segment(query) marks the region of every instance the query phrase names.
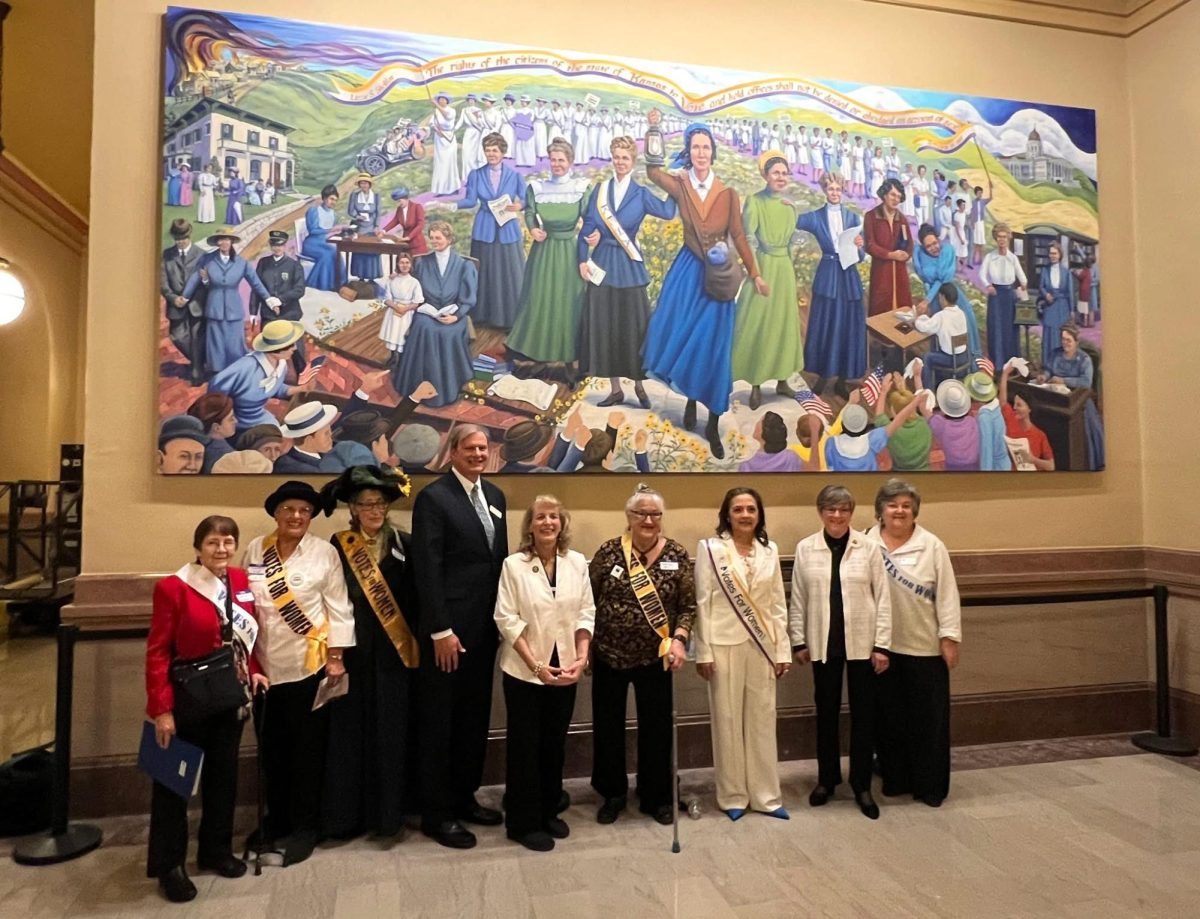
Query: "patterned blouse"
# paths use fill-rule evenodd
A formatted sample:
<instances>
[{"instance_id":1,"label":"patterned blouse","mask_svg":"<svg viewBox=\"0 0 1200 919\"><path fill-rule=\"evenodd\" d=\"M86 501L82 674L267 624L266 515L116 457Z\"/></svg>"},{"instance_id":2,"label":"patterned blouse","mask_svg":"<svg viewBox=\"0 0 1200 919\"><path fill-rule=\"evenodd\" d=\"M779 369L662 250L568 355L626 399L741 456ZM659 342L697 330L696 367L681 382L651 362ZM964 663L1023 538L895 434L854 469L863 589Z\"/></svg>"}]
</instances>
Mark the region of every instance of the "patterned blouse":
<instances>
[{"instance_id":1,"label":"patterned blouse","mask_svg":"<svg viewBox=\"0 0 1200 919\"><path fill-rule=\"evenodd\" d=\"M628 669L658 662L659 638L651 628L630 586L620 537L605 542L597 551L590 562L590 576L596 604L596 619L592 649L606 664L616 669ZM668 613L672 632L681 628L691 633L696 607L693 566L686 549L679 543L668 538L661 554L649 568L649 574ZM621 576L613 576L618 567Z\"/></svg>"}]
</instances>

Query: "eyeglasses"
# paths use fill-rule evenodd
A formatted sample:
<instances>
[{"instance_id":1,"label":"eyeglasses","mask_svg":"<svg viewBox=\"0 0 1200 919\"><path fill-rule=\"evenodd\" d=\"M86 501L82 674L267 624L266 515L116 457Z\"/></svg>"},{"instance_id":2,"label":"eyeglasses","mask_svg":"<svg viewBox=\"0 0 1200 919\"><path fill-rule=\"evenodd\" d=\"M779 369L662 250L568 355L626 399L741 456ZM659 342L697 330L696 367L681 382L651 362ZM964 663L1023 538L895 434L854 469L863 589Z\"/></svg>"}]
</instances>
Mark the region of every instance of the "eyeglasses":
<instances>
[{"instance_id":1,"label":"eyeglasses","mask_svg":"<svg viewBox=\"0 0 1200 919\"><path fill-rule=\"evenodd\" d=\"M656 521L661 519L663 516L663 511L646 511L632 510L628 513L646 520L652 520Z\"/></svg>"},{"instance_id":2,"label":"eyeglasses","mask_svg":"<svg viewBox=\"0 0 1200 919\"><path fill-rule=\"evenodd\" d=\"M389 502L382 500L373 500L364 502L356 502L353 506L360 510L379 511L386 510L389 506Z\"/></svg>"},{"instance_id":3,"label":"eyeglasses","mask_svg":"<svg viewBox=\"0 0 1200 919\"><path fill-rule=\"evenodd\" d=\"M314 512L313 507L306 505L298 506L285 506L280 507L278 510L286 516L290 516L311 517Z\"/></svg>"},{"instance_id":4,"label":"eyeglasses","mask_svg":"<svg viewBox=\"0 0 1200 919\"><path fill-rule=\"evenodd\" d=\"M846 506L834 506L832 507L826 507L821 509L821 513L826 514L847 515L853 513L853 509Z\"/></svg>"}]
</instances>

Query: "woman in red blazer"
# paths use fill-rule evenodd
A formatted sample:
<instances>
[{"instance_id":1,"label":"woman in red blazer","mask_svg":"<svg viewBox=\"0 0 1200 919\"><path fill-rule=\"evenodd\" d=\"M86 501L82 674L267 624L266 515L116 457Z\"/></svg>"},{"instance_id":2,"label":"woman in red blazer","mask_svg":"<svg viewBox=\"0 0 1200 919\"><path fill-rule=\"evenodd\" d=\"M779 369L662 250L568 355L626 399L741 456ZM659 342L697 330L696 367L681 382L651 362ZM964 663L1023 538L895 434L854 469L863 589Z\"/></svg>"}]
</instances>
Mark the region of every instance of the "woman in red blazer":
<instances>
[{"instance_id":1,"label":"woman in red blazer","mask_svg":"<svg viewBox=\"0 0 1200 919\"><path fill-rule=\"evenodd\" d=\"M400 242L407 247L412 256L427 254L429 250L424 234L426 215L423 207L419 202L411 201L408 189L402 186L391 193L391 199L398 203L393 217L383 226L382 231L386 233L395 230Z\"/></svg>"},{"instance_id":2,"label":"woman in red blazer","mask_svg":"<svg viewBox=\"0 0 1200 919\"><path fill-rule=\"evenodd\" d=\"M267 678L260 672L252 654L257 627L246 571L228 566L238 548L237 522L225 516L209 516L199 524L193 538L198 559L155 585L146 660L147 715L154 720L157 742L165 749L174 735L202 749L206 755L201 773L202 810L197 866L234 879L245 874L247 865L232 852L232 831L237 779L237 757L248 706L196 721L175 718L174 690L168 674L172 662L203 657L220 648L226 591L231 592L236 657L245 661L244 678L255 690L268 687ZM184 869L187 851L187 801L156 781L152 793L147 876L157 878L164 897L173 902L186 902L196 897L196 889Z\"/></svg>"}]
</instances>

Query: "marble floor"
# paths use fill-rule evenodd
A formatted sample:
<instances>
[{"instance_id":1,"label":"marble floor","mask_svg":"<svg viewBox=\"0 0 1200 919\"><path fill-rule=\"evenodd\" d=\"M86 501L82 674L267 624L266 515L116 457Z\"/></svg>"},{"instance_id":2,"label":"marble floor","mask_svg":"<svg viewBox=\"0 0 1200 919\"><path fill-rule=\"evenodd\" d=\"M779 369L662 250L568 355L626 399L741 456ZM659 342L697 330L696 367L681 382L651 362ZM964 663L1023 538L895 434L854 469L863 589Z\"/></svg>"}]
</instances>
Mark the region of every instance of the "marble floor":
<instances>
[{"instance_id":1,"label":"marble floor","mask_svg":"<svg viewBox=\"0 0 1200 919\"><path fill-rule=\"evenodd\" d=\"M105 846L75 862L47 868L20 867L7 858L12 843L0 841L0 917L260 917L279 919L394 917L532 917L539 919L640 919L644 917L1090 917L1179 917L1196 914L1200 896L1200 775L1187 764L1147 754L1102 755L1129 749L1104 739L1077 744L1067 761L988 766L998 755L957 751L952 794L940 811L903 799L880 799L884 815L875 823L861 816L847 793L818 811L802 803L816 773L813 761L783 763L781 768L792 819L786 822L751 814L735 824L713 810L711 770L684 773L684 792L699 794L705 810L700 819L680 822L681 854L670 852L671 830L628 812L612 827L594 823L594 796L581 780L567 784L576 803L566 815L573 834L549 854L533 854L505 840L501 829L483 829L476 850L452 853L411 831L399 843L364 840L321 848L307 863L233 881L193 874L201 895L183 907L165 903L144 876L145 818L103 820ZM481 800L496 804L500 788L481 791Z\"/></svg>"}]
</instances>

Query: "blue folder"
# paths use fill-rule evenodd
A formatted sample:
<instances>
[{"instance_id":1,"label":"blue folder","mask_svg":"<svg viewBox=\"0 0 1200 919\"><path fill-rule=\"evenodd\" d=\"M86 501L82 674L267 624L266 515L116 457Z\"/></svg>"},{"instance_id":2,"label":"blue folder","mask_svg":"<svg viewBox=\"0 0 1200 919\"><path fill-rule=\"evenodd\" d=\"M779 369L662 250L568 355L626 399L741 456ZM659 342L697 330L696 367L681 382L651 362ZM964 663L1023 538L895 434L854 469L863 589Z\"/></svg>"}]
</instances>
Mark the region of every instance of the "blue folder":
<instances>
[{"instance_id":1,"label":"blue folder","mask_svg":"<svg viewBox=\"0 0 1200 919\"><path fill-rule=\"evenodd\" d=\"M144 722L138 758L138 766L152 778L185 799L192 797L198 791L204 756L203 750L174 736L165 750L159 746L156 739L154 722Z\"/></svg>"}]
</instances>

